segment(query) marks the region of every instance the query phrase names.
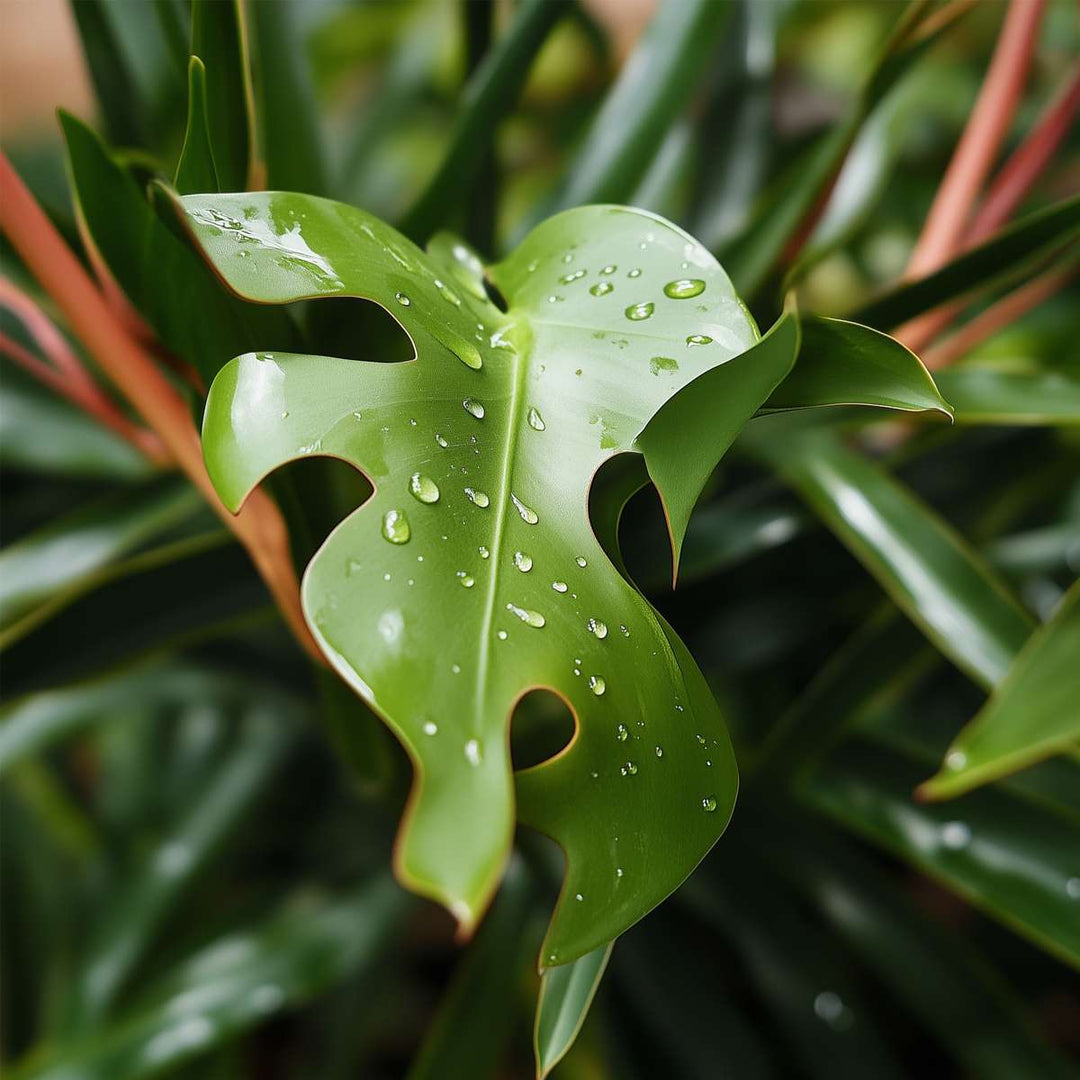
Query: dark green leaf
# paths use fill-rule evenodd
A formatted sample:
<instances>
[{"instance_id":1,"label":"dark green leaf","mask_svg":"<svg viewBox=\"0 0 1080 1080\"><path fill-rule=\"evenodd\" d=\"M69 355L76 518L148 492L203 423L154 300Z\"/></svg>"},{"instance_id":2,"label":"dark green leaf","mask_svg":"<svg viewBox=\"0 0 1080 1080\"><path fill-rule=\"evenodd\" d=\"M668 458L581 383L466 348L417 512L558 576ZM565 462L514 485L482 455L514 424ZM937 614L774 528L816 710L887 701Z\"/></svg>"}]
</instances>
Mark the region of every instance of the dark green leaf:
<instances>
[{"instance_id":1,"label":"dark green leaf","mask_svg":"<svg viewBox=\"0 0 1080 1080\"><path fill-rule=\"evenodd\" d=\"M202 61L196 56L191 56L189 68L189 95L187 128L183 147L175 178L175 188L182 194L202 192L218 192L219 185L210 138L206 94L206 72Z\"/></svg>"},{"instance_id":2,"label":"dark green leaf","mask_svg":"<svg viewBox=\"0 0 1080 1080\"><path fill-rule=\"evenodd\" d=\"M1080 424L1080 378L1065 372L1039 371L1010 371L970 365L945 368L936 374L937 384L954 408L956 422L962 424L1029 425L1047 425Z\"/></svg>"}]
</instances>

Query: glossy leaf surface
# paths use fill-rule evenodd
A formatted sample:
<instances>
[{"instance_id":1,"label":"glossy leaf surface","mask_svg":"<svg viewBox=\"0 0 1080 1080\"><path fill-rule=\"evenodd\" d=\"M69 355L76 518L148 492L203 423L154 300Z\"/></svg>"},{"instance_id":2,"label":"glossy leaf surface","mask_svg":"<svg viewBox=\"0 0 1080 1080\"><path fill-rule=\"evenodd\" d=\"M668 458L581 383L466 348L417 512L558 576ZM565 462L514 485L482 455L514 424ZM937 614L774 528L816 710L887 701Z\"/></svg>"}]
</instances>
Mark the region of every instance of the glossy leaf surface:
<instances>
[{"instance_id":1,"label":"glossy leaf surface","mask_svg":"<svg viewBox=\"0 0 1080 1080\"><path fill-rule=\"evenodd\" d=\"M398 873L410 886L447 904L467 928L477 920L501 875L515 818L506 724L519 696L543 686L567 701L577 719L576 735L561 755L518 776L519 817L555 838L567 852L567 876L542 958L546 965L569 961L610 940L672 891L714 842L730 814L736 783L730 744L712 695L686 651L643 599L610 565L588 521L587 500L594 471L613 455L630 450L649 417L681 386L752 345L755 331L717 263L682 232L651 214L612 207L588 208L549 219L489 275L508 303L506 315L485 298L472 257L459 246L436 245L442 265L371 216L338 204L291 195L185 199L193 233L222 277L241 295L268 303L350 294L374 300L393 314L414 341L416 361L392 365L310 356L251 354L229 363L211 389L203 431L209 470L226 503L235 507L269 470L310 453L336 456L362 467L377 488L373 498L332 533L304 575L303 601L312 629L339 672L386 718L418 768L398 851Z\"/></svg>"},{"instance_id":2,"label":"glossy leaf surface","mask_svg":"<svg viewBox=\"0 0 1080 1080\"><path fill-rule=\"evenodd\" d=\"M210 137L210 133L206 94L206 70L201 60L193 55L189 65L189 99L187 129L175 180L176 189L183 194L198 192L216 192L220 190Z\"/></svg>"},{"instance_id":3,"label":"glossy leaf surface","mask_svg":"<svg viewBox=\"0 0 1080 1080\"><path fill-rule=\"evenodd\" d=\"M936 381L955 409L955 422L963 424L1028 425L1080 425L1080 374L1054 371L1009 371L971 365L946 368L937 374Z\"/></svg>"},{"instance_id":4,"label":"glossy leaf surface","mask_svg":"<svg viewBox=\"0 0 1080 1080\"><path fill-rule=\"evenodd\" d=\"M920 794L928 798L949 798L995 778L1020 769L1067 746L1080 741L1080 585L1075 584L1060 605L1052 620L1034 633L980 714L961 732L948 751L941 772L920 787Z\"/></svg>"}]
</instances>

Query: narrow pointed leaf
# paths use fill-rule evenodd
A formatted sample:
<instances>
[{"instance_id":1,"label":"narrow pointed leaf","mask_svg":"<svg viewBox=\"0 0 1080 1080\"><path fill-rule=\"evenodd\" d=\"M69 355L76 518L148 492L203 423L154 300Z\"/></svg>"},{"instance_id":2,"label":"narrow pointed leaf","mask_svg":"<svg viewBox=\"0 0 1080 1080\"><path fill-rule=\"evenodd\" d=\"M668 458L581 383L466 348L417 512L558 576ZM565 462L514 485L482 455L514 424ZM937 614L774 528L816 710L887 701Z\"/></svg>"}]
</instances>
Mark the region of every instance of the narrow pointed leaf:
<instances>
[{"instance_id":1,"label":"narrow pointed leaf","mask_svg":"<svg viewBox=\"0 0 1080 1080\"><path fill-rule=\"evenodd\" d=\"M508 303L507 313L459 286L442 267L376 218L342 205L296 195L186 198L191 229L220 274L240 294L269 303L319 296L352 295L377 301L403 325L416 347L416 361L392 364L266 353L243 356L226 366L211 391L203 430L208 468L225 502L234 508L273 467L310 453L337 456L366 470L376 495L334 531L305 572L302 600L313 631L340 674L384 717L413 757L417 777L397 853L398 874L413 888L444 902L469 929L490 900L508 853L514 816L506 733L509 713L521 693L544 686L567 700L577 718L577 736L561 755L518 776L520 818L559 840L568 856L567 879L542 960L548 965L569 961L610 940L675 889L721 833L735 797L735 767L721 716L693 661L655 613L608 561L586 517L592 475L610 457L629 450L652 414L685 383L753 343L754 329L720 269L688 236L652 214L612 207L587 208L550 219L489 275ZM602 835L617 824L625 839L617 845ZM712 339L706 347L687 346L694 334Z\"/></svg>"},{"instance_id":2,"label":"narrow pointed leaf","mask_svg":"<svg viewBox=\"0 0 1080 1080\"><path fill-rule=\"evenodd\" d=\"M960 424L988 424L1014 426L1073 425L1080 424L1080 377L1075 373L1051 371L1005 371L971 365L946 368L936 375L938 385L955 409L955 421Z\"/></svg>"},{"instance_id":3,"label":"narrow pointed leaf","mask_svg":"<svg viewBox=\"0 0 1080 1080\"><path fill-rule=\"evenodd\" d=\"M919 787L919 794L930 799L951 798L984 783L1027 766L1070 745L1080 742L1080 585L1074 584L1049 623L1035 631L979 715L961 731L947 753L942 771Z\"/></svg>"},{"instance_id":4,"label":"narrow pointed leaf","mask_svg":"<svg viewBox=\"0 0 1080 1080\"><path fill-rule=\"evenodd\" d=\"M610 942L568 964L547 970L542 977L534 1030L534 1046L539 1080L544 1080L570 1049L582 1027L609 960L614 943Z\"/></svg>"},{"instance_id":5,"label":"narrow pointed leaf","mask_svg":"<svg viewBox=\"0 0 1080 1080\"><path fill-rule=\"evenodd\" d=\"M764 404L763 412L833 405L867 405L907 411L937 411L949 417L951 409L918 357L893 338L869 327L843 320L810 316L801 321L802 339L795 367Z\"/></svg>"},{"instance_id":6,"label":"narrow pointed leaf","mask_svg":"<svg viewBox=\"0 0 1080 1080\"><path fill-rule=\"evenodd\" d=\"M942 652L982 685L991 686L1003 678L1034 624L992 569L951 528L901 484L853 448L846 448L833 432L819 429L796 430L783 416L755 421L745 443L752 453L774 466Z\"/></svg>"},{"instance_id":7,"label":"narrow pointed leaf","mask_svg":"<svg viewBox=\"0 0 1080 1080\"><path fill-rule=\"evenodd\" d=\"M187 129L175 180L175 187L182 194L201 192L218 192L219 186L210 138L206 94L206 72L202 61L196 56L192 56L189 65L189 96Z\"/></svg>"}]
</instances>

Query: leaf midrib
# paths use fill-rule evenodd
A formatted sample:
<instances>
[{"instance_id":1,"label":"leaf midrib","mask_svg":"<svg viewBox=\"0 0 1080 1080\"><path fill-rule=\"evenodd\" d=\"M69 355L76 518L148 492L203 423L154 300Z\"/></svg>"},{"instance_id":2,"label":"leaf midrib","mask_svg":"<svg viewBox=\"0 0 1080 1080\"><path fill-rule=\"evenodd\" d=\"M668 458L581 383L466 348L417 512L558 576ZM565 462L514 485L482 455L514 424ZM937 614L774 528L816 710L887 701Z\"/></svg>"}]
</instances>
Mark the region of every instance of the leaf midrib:
<instances>
[{"instance_id":1,"label":"leaf midrib","mask_svg":"<svg viewBox=\"0 0 1080 1080\"><path fill-rule=\"evenodd\" d=\"M491 569L482 620L477 671L474 718L477 738L483 734L482 723L485 711L489 663L492 646L492 627L502 560L503 537L510 498L512 462L516 455L519 437L526 365L526 357L515 348L510 361L513 365L510 400L507 416L507 424L502 447L502 471L498 482L496 512L491 552Z\"/></svg>"}]
</instances>

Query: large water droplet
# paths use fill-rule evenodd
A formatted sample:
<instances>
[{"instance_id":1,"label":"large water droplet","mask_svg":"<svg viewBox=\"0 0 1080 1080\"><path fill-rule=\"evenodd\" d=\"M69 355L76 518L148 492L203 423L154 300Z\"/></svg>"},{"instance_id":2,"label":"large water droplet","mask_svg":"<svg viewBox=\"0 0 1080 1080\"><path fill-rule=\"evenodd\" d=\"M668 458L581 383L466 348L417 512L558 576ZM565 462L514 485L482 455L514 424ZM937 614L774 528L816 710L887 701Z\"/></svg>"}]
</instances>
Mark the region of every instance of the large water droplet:
<instances>
[{"instance_id":1,"label":"large water droplet","mask_svg":"<svg viewBox=\"0 0 1080 1080\"><path fill-rule=\"evenodd\" d=\"M434 480L420 473L415 473L410 477L409 486L410 493L420 502L426 504L432 504L438 502L440 495L440 491Z\"/></svg>"},{"instance_id":2,"label":"large water droplet","mask_svg":"<svg viewBox=\"0 0 1080 1080\"><path fill-rule=\"evenodd\" d=\"M538 515L511 491L511 500L521 517L527 524L534 525L538 523Z\"/></svg>"},{"instance_id":3,"label":"large water droplet","mask_svg":"<svg viewBox=\"0 0 1080 1080\"><path fill-rule=\"evenodd\" d=\"M465 570L459 570L456 575L461 585L466 588L472 588L475 584L475 578Z\"/></svg>"},{"instance_id":4,"label":"large water droplet","mask_svg":"<svg viewBox=\"0 0 1080 1080\"><path fill-rule=\"evenodd\" d=\"M404 544L408 542L411 536L411 528L405 512L401 510L393 509L386 511L383 517L381 531L385 539L394 544Z\"/></svg>"},{"instance_id":5,"label":"large water droplet","mask_svg":"<svg viewBox=\"0 0 1080 1080\"><path fill-rule=\"evenodd\" d=\"M485 415L485 409L482 403L472 398L466 398L463 402L463 407L467 412L478 420L482 420Z\"/></svg>"},{"instance_id":6,"label":"large water droplet","mask_svg":"<svg viewBox=\"0 0 1080 1080\"><path fill-rule=\"evenodd\" d=\"M619 723L616 728L616 737L618 741L625 742L629 736L629 732L625 724Z\"/></svg>"},{"instance_id":7,"label":"large water droplet","mask_svg":"<svg viewBox=\"0 0 1080 1080\"><path fill-rule=\"evenodd\" d=\"M527 420L531 428L538 431L545 431L546 425L539 411L535 408L531 407L528 411L527 416Z\"/></svg>"},{"instance_id":8,"label":"large water droplet","mask_svg":"<svg viewBox=\"0 0 1080 1080\"><path fill-rule=\"evenodd\" d=\"M639 321L651 317L655 309L654 303L650 301L646 301L631 305L625 309L625 314L626 318L632 321Z\"/></svg>"},{"instance_id":9,"label":"large water droplet","mask_svg":"<svg viewBox=\"0 0 1080 1080\"><path fill-rule=\"evenodd\" d=\"M557 580L552 582L552 589L560 593L566 593L568 589L567 583L562 581Z\"/></svg>"},{"instance_id":10,"label":"large water droplet","mask_svg":"<svg viewBox=\"0 0 1080 1080\"><path fill-rule=\"evenodd\" d=\"M601 281L590 287L590 291L591 295L598 297L609 294L613 291L614 287L612 283L608 281Z\"/></svg>"},{"instance_id":11,"label":"large water droplet","mask_svg":"<svg viewBox=\"0 0 1080 1080\"><path fill-rule=\"evenodd\" d=\"M527 625L534 628L541 628L545 626L546 621L543 615L533 610L517 606L511 603L506 603L506 609L516 616Z\"/></svg>"},{"instance_id":12,"label":"large water droplet","mask_svg":"<svg viewBox=\"0 0 1080 1080\"><path fill-rule=\"evenodd\" d=\"M707 812L714 812L717 808L717 800L712 796L707 796L702 799L702 807Z\"/></svg>"},{"instance_id":13,"label":"large water droplet","mask_svg":"<svg viewBox=\"0 0 1080 1080\"><path fill-rule=\"evenodd\" d=\"M520 551L516 551L513 557L513 561L518 570L524 573L529 572L533 566L533 560L531 556L524 552Z\"/></svg>"},{"instance_id":14,"label":"large water droplet","mask_svg":"<svg viewBox=\"0 0 1080 1080\"><path fill-rule=\"evenodd\" d=\"M586 623L587 629L599 639L605 639L608 633L608 628L604 622L595 618L590 617Z\"/></svg>"},{"instance_id":15,"label":"large water droplet","mask_svg":"<svg viewBox=\"0 0 1080 1080\"><path fill-rule=\"evenodd\" d=\"M464 492L465 496L475 505L481 508L487 508L490 504L490 499L488 495L482 491L474 489L470 487L465 487Z\"/></svg>"},{"instance_id":16,"label":"large water droplet","mask_svg":"<svg viewBox=\"0 0 1080 1080\"><path fill-rule=\"evenodd\" d=\"M675 280L665 284L663 291L667 297L677 299L686 299L696 297L704 291L706 286L704 280L685 278Z\"/></svg>"},{"instance_id":17,"label":"large water droplet","mask_svg":"<svg viewBox=\"0 0 1080 1080\"><path fill-rule=\"evenodd\" d=\"M593 675L589 677L588 685L591 691L597 696L602 696L606 690L606 683L603 677L599 675Z\"/></svg>"},{"instance_id":18,"label":"large water droplet","mask_svg":"<svg viewBox=\"0 0 1080 1080\"><path fill-rule=\"evenodd\" d=\"M703 346L713 342L713 338L706 335L694 334L686 337L686 343L688 347Z\"/></svg>"}]
</instances>

